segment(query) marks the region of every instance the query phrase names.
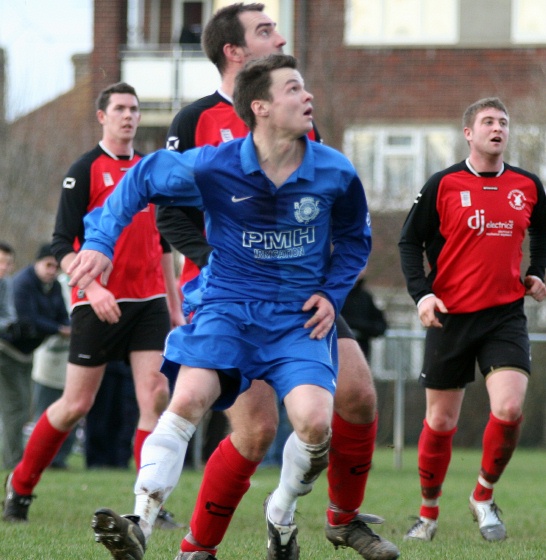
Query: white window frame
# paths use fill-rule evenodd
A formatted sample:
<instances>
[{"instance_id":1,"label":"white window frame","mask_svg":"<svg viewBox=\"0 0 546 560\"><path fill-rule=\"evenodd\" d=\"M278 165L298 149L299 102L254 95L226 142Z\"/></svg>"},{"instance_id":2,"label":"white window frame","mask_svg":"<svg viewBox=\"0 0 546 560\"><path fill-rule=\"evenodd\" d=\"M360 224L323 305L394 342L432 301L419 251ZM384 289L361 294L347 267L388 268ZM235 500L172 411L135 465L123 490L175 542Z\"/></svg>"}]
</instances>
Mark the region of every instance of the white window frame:
<instances>
[{"instance_id":1,"label":"white window frame","mask_svg":"<svg viewBox=\"0 0 546 560\"><path fill-rule=\"evenodd\" d=\"M508 163L525 169L539 176L542 181L546 180L546 131L543 125L534 124L536 125L518 125L510 128L510 140L508 146L508 153L505 158Z\"/></svg>"},{"instance_id":2,"label":"white window frame","mask_svg":"<svg viewBox=\"0 0 546 560\"><path fill-rule=\"evenodd\" d=\"M546 2L543 0L512 0L511 27L511 39L514 44L546 44Z\"/></svg>"},{"instance_id":3,"label":"white window frame","mask_svg":"<svg viewBox=\"0 0 546 560\"><path fill-rule=\"evenodd\" d=\"M345 44L351 46L414 45L453 45L459 41L459 8L460 0L345 0ZM391 31L397 19L399 26L404 20L404 16L410 13L414 14L413 23L409 28L419 28L419 32L415 35L410 36ZM367 35L363 33L367 21L370 21L369 31ZM445 4L439 8L439 3Z\"/></svg>"},{"instance_id":4,"label":"white window frame","mask_svg":"<svg viewBox=\"0 0 546 560\"><path fill-rule=\"evenodd\" d=\"M370 209L377 212L408 210L416 196L432 172L438 171L455 163L457 150L457 139L460 134L460 130L452 126L373 126L351 127L346 130L344 136L344 153L352 160L363 183L365 188ZM389 158L398 156L411 158L411 177L408 182L407 188L396 193L390 192L387 181ZM439 165L432 170L427 168L426 153L426 138L439 133L446 136L445 155ZM359 161L358 152L360 148L356 139L359 134L363 134L373 137L372 169L368 169ZM412 141L407 145L393 145L389 143L389 138L398 137L407 137Z\"/></svg>"}]
</instances>

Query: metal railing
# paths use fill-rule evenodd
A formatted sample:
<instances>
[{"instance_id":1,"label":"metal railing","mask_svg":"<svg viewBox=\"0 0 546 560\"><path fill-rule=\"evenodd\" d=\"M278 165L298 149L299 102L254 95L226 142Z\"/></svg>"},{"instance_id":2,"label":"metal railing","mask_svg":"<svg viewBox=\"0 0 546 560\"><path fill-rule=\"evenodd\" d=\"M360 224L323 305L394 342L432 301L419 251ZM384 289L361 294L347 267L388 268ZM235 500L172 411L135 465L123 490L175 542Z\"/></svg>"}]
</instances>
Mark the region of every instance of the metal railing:
<instances>
[{"instance_id":1,"label":"metal railing","mask_svg":"<svg viewBox=\"0 0 546 560\"><path fill-rule=\"evenodd\" d=\"M409 380L418 378L419 369L412 374L411 369L408 365L415 361L415 356L419 354L421 361L424 347L425 330L388 329L384 336L388 349L390 367L380 377L394 380L393 440L394 452L394 466L398 469L402 469L405 431L405 384ZM529 333L530 343L537 342L542 343L546 342L546 333ZM374 372L378 371L378 367L373 367Z\"/></svg>"},{"instance_id":2,"label":"metal railing","mask_svg":"<svg viewBox=\"0 0 546 560\"><path fill-rule=\"evenodd\" d=\"M220 83L220 77L217 69L208 59L201 49L184 49L177 45L158 45L154 48L121 50L121 69L122 79L134 86L139 93L139 98L144 109L171 111L177 110L185 104L209 94L217 89Z\"/></svg>"}]
</instances>

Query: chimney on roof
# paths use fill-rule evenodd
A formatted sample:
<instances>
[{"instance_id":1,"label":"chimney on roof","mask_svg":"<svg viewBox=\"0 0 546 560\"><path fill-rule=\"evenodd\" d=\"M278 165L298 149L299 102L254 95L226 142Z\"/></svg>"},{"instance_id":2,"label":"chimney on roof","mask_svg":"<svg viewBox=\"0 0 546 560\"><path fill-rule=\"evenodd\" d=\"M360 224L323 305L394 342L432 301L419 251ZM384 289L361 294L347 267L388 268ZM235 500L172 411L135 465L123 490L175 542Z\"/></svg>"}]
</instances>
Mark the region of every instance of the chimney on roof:
<instances>
[{"instance_id":1,"label":"chimney on roof","mask_svg":"<svg viewBox=\"0 0 546 560\"><path fill-rule=\"evenodd\" d=\"M71 58L74 69L74 76L76 84L87 77L90 73L90 53L81 53L79 54L74 54Z\"/></svg>"}]
</instances>

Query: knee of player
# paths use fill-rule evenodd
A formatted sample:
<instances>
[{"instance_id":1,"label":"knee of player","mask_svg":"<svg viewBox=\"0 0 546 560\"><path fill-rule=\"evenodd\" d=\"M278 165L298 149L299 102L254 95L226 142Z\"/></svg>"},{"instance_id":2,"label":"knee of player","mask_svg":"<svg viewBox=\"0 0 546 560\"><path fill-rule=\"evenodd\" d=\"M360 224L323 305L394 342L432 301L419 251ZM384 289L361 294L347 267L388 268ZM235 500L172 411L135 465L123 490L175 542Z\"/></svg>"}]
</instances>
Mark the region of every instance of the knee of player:
<instances>
[{"instance_id":1,"label":"knee of player","mask_svg":"<svg viewBox=\"0 0 546 560\"><path fill-rule=\"evenodd\" d=\"M297 428L296 432L299 438L305 443L315 445L320 445L330 441L331 434L331 419L328 415L318 414L315 416L304 419Z\"/></svg>"},{"instance_id":2,"label":"knee of player","mask_svg":"<svg viewBox=\"0 0 546 560\"><path fill-rule=\"evenodd\" d=\"M231 440L239 452L246 458L252 461L261 461L266 454L268 449L275 439L276 431L276 423L271 424L264 424L256 428L249 430L234 429L231 434Z\"/></svg>"},{"instance_id":3,"label":"knee of player","mask_svg":"<svg viewBox=\"0 0 546 560\"><path fill-rule=\"evenodd\" d=\"M76 400L71 400L63 399L58 403L61 407L65 425L75 425L81 418L85 417L93 405L94 399L91 395L80 394Z\"/></svg>"},{"instance_id":4,"label":"knee of player","mask_svg":"<svg viewBox=\"0 0 546 560\"><path fill-rule=\"evenodd\" d=\"M137 397L140 408L145 410L147 409L153 411L158 416L165 410L169 402L170 397L170 393L167 378L162 379L158 379L157 382L150 385L146 388L137 388Z\"/></svg>"},{"instance_id":5,"label":"knee of player","mask_svg":"<svg viewBox=\"0 0 546 560\"><path fill-rule=\"evenodd\" d=\"M523 413L522 407L523 403L516 397L508 399L492 408L492 412L495 417L501 420L508 422L514 422L520 419Z\"/></svg>"},{"instance_id":6,"label":"knee of player","mask_svg":"<svg viewBox=\"0 0 546 560\"><path fill-rule=\"evenodd\" d=\"M336 391L334 402L334 408L337 413L348 422L360 424L368 423L374 420L377 412L377 396L374 388L370 385L369 389L365 388L359 388L355 387L355 391L350 396L345 393L340 394Z\"/></svg>"}]
</instances>

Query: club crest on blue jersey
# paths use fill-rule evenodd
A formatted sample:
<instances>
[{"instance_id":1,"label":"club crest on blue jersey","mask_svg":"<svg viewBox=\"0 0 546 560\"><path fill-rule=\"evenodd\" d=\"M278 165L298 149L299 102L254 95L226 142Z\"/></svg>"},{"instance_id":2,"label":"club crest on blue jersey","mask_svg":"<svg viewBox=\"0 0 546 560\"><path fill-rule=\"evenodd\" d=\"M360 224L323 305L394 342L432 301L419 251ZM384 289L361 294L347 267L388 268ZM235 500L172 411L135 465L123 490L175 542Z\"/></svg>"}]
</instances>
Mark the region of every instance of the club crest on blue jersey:
<instances>
[{"instance_id":1,"label":"club crest on blue jersey","mask_svg":"<svg viewBox=\"0 0 546 560\"><path fill-rule=\"evenodd\" d=\"M313 197L303 197L300 201L294 203L295 213L295 217L298 222L301 223L307 224L318 216L319 212L318 206L320 201L316 201Z\"/></svg>"}]
</instances>

